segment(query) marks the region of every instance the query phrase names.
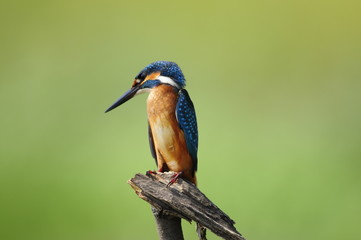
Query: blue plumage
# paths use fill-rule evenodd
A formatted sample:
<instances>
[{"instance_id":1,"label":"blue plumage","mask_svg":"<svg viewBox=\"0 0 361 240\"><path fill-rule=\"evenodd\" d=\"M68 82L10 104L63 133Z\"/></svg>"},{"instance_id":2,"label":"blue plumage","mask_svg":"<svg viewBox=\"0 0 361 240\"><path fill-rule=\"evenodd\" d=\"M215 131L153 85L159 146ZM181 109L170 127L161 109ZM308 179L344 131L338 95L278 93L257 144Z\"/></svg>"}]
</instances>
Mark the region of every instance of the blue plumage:
<instances>
[{"instance_id":1,"label":"blue plumage","mask_svg":"<svg viewBox=\"0 0 361 240\"><path fill-rule=\"evenodd\" d=\"M183 130L185 137L188 150L192 158L194 166L193 165L195 172L197 169L197 162L198 140L198 131L196 115L193 103L192 102L187 91L185 89L182 89L178 92L179 96L176 108L176 114L177 120L181 129Z\"/></svg>"},{"instance_id":2,"label":"blue plumage","mask_svg":"<svg viewBox=\"0 0 361 240\"><path fill-rule=\"evenodd\" d=\"M161 84L162 83L158 80L149 80L147 81L143 84L142 84L140 88L143 89L151 89Z\"/></svg>"}]
</instances>

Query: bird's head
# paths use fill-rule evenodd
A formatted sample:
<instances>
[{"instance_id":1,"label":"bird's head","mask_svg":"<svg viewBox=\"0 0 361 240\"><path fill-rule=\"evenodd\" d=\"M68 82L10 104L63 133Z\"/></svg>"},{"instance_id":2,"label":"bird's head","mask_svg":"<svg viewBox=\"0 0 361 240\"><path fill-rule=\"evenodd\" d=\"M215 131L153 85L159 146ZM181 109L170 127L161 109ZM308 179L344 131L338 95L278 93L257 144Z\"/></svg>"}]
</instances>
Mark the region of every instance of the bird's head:
<instances>
[{"instance_id":1,"label":"bird's head","mask_svg":"<svg viewBox=\"0 0 361 240\"><path fill-rule=\"evenodd\" d=\"M165 61L158 61L150 64L143 69L135 78L131 88L118 99L113 105L108 108L105 112L108 112L119 106L135 96L136 95L145 92L149 92L153 88L162 84L166 84L174 87L178 89L181 89L185 87L185 79L183 74L181 70L177 64L173 62Z\"/></svg>"}]
</instances>

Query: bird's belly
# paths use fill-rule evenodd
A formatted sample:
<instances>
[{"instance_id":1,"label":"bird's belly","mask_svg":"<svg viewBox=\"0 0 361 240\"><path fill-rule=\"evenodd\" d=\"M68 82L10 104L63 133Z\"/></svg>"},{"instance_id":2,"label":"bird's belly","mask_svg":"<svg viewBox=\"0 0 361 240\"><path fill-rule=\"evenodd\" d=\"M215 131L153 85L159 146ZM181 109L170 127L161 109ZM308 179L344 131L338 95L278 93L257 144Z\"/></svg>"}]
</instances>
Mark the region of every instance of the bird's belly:
<instances>
[{"instance_id":1,"label":"bird's belly","mask_svg":"<svg viewBox=\"0 0 361 240\"><path fill-rule=\"evenodd\" d=\"M189 168L191 168L191 161L190 157L186 148L186 144L184 138L183 132L177 127L167 121L164 121L160 118L156 118L153 125L152 128L155 147L157 154L158 165L162 165L163 161L166 164L169 170L179 172Z\"/></svg>"}]
</instances>

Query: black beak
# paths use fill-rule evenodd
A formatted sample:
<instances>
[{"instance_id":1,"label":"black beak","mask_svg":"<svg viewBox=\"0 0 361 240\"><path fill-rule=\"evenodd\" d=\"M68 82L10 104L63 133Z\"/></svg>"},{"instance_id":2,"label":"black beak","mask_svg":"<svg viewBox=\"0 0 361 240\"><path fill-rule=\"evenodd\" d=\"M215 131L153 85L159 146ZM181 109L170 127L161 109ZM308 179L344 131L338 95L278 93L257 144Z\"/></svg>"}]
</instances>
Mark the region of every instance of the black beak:
<instances>
[{"instance_id":1,"label":"black beak","mask_svg":"<svg viewBox=\"0 0 361 240\"><path fill-rule=\"evenodd\" d=\"M133 87L126 92L112 105L104 112L106 113L110 111L124 103L133 97L139 89L139 87Z\"/></svg>"}]
</instances>

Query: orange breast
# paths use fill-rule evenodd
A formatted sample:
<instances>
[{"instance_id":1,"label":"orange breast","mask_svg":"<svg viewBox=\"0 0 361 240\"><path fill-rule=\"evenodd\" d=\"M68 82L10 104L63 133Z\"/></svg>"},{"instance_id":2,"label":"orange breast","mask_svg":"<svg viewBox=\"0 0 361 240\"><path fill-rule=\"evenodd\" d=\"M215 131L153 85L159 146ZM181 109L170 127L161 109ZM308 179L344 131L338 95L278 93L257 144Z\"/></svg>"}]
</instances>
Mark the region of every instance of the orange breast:
<instances>
[{"instance_id":1,"label":"orange breast","mask_svg":"<svg viewBox=\"0 0 361 240\"><path fill-rule=\"evenodd\" d=\"M157 157L158 170L162 169L166 171L168 170L178 172L182 172L182 176L195 184L195 175L193 169L193 163L190 155L187 149L183 131L179 127L175 113L178 95L177 91L173 87L166 85L159 85L151 90L147 102L147 107L148 119L152 133L154 145Z\"/></svg>"}]
</instances>

